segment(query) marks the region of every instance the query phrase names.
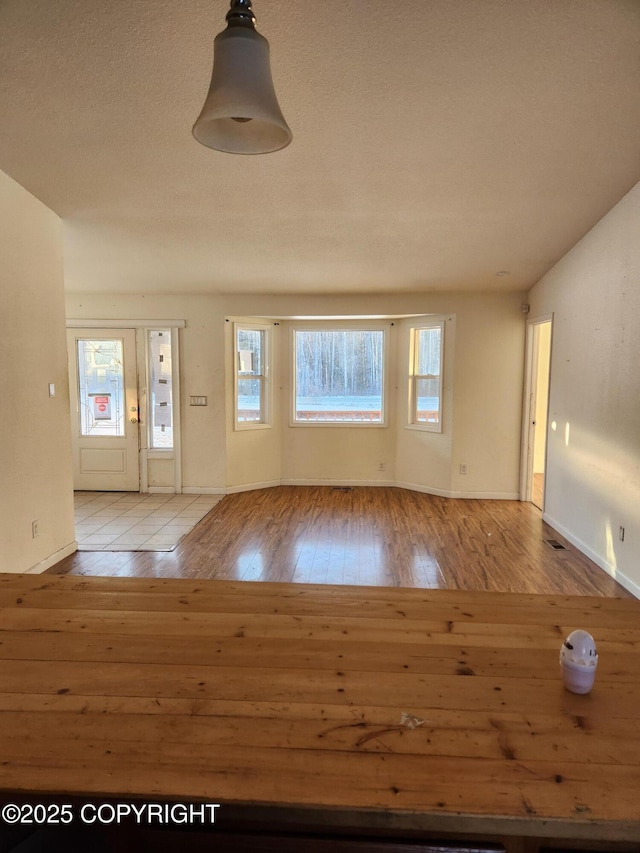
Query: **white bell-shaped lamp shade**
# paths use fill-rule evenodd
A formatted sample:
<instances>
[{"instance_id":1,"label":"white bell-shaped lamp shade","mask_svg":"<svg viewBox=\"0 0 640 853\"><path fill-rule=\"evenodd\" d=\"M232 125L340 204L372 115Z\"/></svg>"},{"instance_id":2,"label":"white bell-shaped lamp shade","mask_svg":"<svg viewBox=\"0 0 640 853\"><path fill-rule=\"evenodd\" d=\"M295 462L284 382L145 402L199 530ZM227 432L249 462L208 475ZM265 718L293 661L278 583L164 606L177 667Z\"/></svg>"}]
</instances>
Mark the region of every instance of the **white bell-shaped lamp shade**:
<instances>
[{"instance_id":1,"label":"white bell-shaped lamp shade","mask_svg":"<svg viewBox=\"0 0 640 853\"><path fill-rule=\"evenodd\" d=\"M228 153L249 154L269 153L283 148L291 142L292 135L278 104L271 75L268 41L252 27L235 26L228 28L216 36L214 43L214 64L209 92L203 108L193 127L193 136L205 146Z\"/></svg>"}]
</instances>

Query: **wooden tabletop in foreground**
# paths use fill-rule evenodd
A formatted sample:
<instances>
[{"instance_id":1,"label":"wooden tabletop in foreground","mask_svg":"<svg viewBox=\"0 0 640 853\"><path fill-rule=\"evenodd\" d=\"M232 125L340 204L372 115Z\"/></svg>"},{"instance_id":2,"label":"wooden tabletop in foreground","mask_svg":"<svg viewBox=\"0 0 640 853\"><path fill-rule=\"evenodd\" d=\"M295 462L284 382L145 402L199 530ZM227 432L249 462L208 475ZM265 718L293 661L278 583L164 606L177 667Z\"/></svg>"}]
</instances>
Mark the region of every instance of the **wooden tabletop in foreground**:
<instances>
[{"instance_id":1,"label":"wooden tabletop in foreground","mask_svg":"<svg viewBox=\"0 0 640 853\"><path fill-rule=\"evenodd\" d=\"M323 821L339 814L373 822L381 818L405 828L459 828L515 834L570 835L640 840L640 602L636 600L374 588L202 581L0 575L0 799L19 792L153 798L304 810ZM600 660L594 690L584 697L564 690L557 659L563 638L575 628L588 629L596 639Z\"/></svg>"}]
</instances>

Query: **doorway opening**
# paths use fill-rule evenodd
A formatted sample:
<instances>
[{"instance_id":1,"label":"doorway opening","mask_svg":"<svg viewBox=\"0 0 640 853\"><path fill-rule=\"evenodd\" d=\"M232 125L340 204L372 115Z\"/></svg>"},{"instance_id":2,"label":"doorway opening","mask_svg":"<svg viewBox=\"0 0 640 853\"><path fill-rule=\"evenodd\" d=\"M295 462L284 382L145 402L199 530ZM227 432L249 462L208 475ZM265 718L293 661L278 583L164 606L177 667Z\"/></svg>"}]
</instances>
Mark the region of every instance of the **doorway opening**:
<instances>
[{"instance_id":1,"label":"doorway opening","mask_svg":"<svg viewBox=\"0 0 640 853\"><path fill-rule=\"evenodd\" d=\"M521 490L521 499L532 503L541 510L544 510L546 475L548 420L548 410L550 383L552 333L552 316L531 319L527 322L523 436Z\"/></svg>"}]
</instances>

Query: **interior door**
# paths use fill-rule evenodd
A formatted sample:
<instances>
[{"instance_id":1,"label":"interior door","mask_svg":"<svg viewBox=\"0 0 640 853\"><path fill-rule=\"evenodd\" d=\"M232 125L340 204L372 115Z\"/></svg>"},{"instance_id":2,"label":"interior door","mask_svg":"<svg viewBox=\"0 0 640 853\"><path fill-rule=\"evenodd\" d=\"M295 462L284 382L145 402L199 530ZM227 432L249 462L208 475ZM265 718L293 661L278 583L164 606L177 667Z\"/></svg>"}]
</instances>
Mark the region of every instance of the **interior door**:
<instances>
[{"instance_id":1,"label":"interior door","mask_svg":"<svg viewBox=\"0 0 640 853\"><path fill-rule=\"evenodd\" d=\"M104 491L139 491L139 412L138 407L135 329L69 329L68 334L74 489Z\"/></svg>"}]
</instances>

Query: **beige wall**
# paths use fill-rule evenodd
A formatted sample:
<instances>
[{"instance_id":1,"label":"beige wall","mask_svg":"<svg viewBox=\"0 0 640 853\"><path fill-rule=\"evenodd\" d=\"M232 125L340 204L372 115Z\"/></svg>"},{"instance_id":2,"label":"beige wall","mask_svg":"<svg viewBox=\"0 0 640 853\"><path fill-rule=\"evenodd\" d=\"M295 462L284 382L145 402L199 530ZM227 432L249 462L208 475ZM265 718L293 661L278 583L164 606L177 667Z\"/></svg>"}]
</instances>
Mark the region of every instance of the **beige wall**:
<instances>
[{"instance_id":1,"label":"beige wall","mask_svg":"<svg viewBox=\"0 0 640 853\"><path fill-rule=\"evenodd\" d=\"M640 183L571 250L533 289L529 296L532 317L554 313L549 419L553 424L549 434L545 517L598 563L620 578L636 595L640 592ZM619 540L619 526L625 526L625 542Z\"/></svg>"},{"instance_id":2,"label":"beige wall","mask_svg":"<svg viewBox=\"0 0 640 853\"><path fill-rule=\"evenodd\" d=\"M61 223L57 216L6 175L0 172L0 313L2 317L0 392L2 404L3 437L0 443L2 482L0 493L0 571L15 572L44 569L74 549L73 504L64 302ZM32 523L37 520L39 529L37 538L32 537ZM49 383L55 383L55 397L49 397Z\"/></svg>"},{"instance_id":3,"label":"beige wall","mask_svg":"<svg viewBox=\"0 0 640 853\"><path fill-rule=\"evenodd\" d=\"M453 417L454 424L452 485L455 493L516 498L519 492L519 469L521 450L521 434L525 321L522 311L522 294L510 294L510 298L469 298L462 311L457 311ZM467 463L468 475L462 475L458 466Z\"/></svg>"},{"instance_id":4,"label":"beige wall","mask_svg":"<svg viewBox=\"0 0 640 853\"><path fill-rule=\"evenodd\" d=\"M187 321L181 335L182 470L184 487L225 490L279 482L399 482L430 491L474 496L515 497L518 492L521 402L525 319L520 311L523 294L448 294L353 297L315 296L211 296L153 297L68 294L67 317L77 319L173 318ZM233 431L231 322L237 317L348 316L349 315L441 314L451 318L456 334L446 336L453 346L449 396L445 402L449 426L443 437L402 429L403 405L397 396L405 375L401 359L392 364L390 426L384 429L308 428L288 426L289 374L288 323L274 327L276 370L274 381L276 416L273 430ZM187 406L189 395L208 395L209 405L205 408ZM393 350L400 353L405 326L394 326ZM468 476L456 474L461 461L469 466ZM385 472L378 472L379 462L385 462Z\"/></svg>"}]
</instances>

